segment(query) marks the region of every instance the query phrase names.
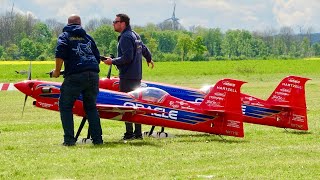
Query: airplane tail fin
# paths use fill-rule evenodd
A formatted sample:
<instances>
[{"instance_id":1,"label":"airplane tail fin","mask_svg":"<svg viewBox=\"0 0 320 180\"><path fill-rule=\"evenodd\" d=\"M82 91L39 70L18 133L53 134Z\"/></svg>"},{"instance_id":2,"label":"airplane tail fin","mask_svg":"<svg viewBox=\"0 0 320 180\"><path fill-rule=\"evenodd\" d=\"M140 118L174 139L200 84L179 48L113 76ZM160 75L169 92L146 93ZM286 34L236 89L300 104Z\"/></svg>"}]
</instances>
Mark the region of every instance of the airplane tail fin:
<instances>
[{"instance_id":1,"label":"airplane tail fin","mask_svg":"<svg viewBox=\"0 0 320 180\"><path fill-rule=\"evenodd\" d=\"M240 92L240 88L245 82L237 80L229 79L224 79L219 81L211 88L209 93L204 97L204 99L200 105L204 110L210 113L217 114L219 118L213 120L213 124L212 128L216 128L217 131L219 131L219 134L240 137L244 137L243 126L243 118L241 105Z\"/></svg>"},{"instance_id":2,"label":"airplane tail fin","mask_svg":"<svg viewBox=\"0 0 320 180\"><path fill-rule=\"evenodd\" d=\"M288 76L282 80L267 100L267 104L268 103L273 107L281 110L285 112L281 117L283 119L278 119L281 120L286 124L284 127L289 127L295 129L304 130L308 130L306 102L305 95L305 82L311 79L297 76Z\"/></svg>"}]
</instances>

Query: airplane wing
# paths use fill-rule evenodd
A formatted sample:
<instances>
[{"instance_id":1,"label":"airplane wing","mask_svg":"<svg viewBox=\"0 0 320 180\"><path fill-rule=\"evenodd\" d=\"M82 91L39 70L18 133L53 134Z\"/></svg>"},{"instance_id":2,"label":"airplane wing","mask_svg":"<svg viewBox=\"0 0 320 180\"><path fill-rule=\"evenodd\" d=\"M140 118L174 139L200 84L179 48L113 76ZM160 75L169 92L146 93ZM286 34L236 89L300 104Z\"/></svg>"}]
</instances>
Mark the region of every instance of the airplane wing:
<instances>
[{"instance_id":1,"label":"airplane wing","mask_svg":"<svg viewBox=\"0 0 320 180\"><path fill-rule=\"evenodd\" d=\"M165 112L146 108L140 107L133 107L127 106L113 105L97 104L97 107L98 111L109 112L117 112L121 113L130 112L137 114L144 114L159 113L163 113Z\"/></svg>"}]
</instances>

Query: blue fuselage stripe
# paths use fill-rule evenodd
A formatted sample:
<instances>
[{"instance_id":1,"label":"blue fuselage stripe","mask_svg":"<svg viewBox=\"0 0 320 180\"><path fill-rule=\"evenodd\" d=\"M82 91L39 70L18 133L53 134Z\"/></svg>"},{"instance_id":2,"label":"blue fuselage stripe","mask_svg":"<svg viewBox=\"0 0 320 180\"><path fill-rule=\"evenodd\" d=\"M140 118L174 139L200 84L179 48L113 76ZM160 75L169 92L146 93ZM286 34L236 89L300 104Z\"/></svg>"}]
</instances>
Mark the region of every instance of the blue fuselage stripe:
<instances>
[{"instance_id":1,"label":"blue fuselage stripe","mask_svg":"<svg viewBox=\"0 0 320 180\"><path fill-rule=\"evenodd\" d=\"M124 94L108 93L110 92L104 91L100 91L99 95L98 93L97 103L100 104L120 105L122 106L126 104L129 104L138 107L142 107L157 110L162 110L162 112L156 113L151 114L150 116L154 116L165 119L168 119L191 124L195 124L201 122L203 122L210 119L214 119L215 116L213 116L186 111L160 106L156 106L151 104L142 103L137 101L133 98ZM176 115L176 118L170 118L170 113L172 113L173 111Z\"/></svg>"}]
</instances>

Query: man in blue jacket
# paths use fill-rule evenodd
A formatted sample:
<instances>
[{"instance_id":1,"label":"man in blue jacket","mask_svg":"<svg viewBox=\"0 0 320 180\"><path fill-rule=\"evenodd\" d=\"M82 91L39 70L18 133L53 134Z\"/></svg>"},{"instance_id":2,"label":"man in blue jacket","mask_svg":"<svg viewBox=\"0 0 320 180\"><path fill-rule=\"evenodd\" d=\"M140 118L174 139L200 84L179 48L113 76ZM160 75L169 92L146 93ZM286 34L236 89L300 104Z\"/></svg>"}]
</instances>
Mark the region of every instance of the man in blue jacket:
<instances>
[{"instance_id":1,"label":"man in blue jacket","mask_svg":"<svg viewBox=\"0 0 320 180\"><path fill-rule=\"evenodd\" d=\"M67 146L71 146L75 145L74 128L74 123L72 110L75 102L79 98L80 94L83 100L83 105L89 124L89 131L94 145L103 144L102 136L102 132L100 120L96 106L96 100L99 89L99 71L100 55L96 45L92 37L91 38L81 26L81 18L77 15L71 15L68 19L68 25L63 28L63 32L59 35L55 54L56 62L55 68L53 71L52 76L56 78L60 76L60 71L64 62L64 80L61 87L61 92L59 100L59 107L62 124L64 132L64 140L63 145Z\"/></svg>"},{"instance_id":2,"label":"man in blue jacket","mask_svg":"<svg viewBox=\"0 0 320 180\"><path fill-rule=\"evenodd\" d=\"M120 81L119 84L121 92L129 92L139 87L140 87L142 76L142 55L147 61L148 67L150 64L152 69L154 67L154 63L152 59L151 54L149 50L143 43L139 35L131 29L129 16L125 14L117 14L115 20L113 21L114 31L121 33L118 37L118 57L113 59L108 58L103 62L108 65L115 64L119 70L119 77ZM135 128L133 132L133 123L126 122L126 131L124 134L123 140L142 139L141 124L135 123Z\"/></svg>"}]
</instances>

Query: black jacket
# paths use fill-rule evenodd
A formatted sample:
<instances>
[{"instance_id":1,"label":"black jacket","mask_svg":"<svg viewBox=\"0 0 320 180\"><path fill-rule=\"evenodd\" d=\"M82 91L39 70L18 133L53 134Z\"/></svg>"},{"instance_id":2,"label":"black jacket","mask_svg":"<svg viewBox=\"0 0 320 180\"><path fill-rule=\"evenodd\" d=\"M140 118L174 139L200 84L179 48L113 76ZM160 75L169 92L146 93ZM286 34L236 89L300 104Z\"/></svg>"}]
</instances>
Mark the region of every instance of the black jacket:
<instances>
[{"instance_id":1,"label":"black jacket","mask_svg":"<svg viewBox=\"0 0 320 180\"><path fill-rule=\"evenodd\" d=\"M118 57L112 60L112 64L116 65L119 70L119 78L122 79L130 79L141 80L142 78L142 56L146 58L147 62L150 62L152 59L151 54L149 50L143 43L139 35L133 31L132 30L130 26L126 26L128 27L122 32L121 33L118 38Z\"/></svg>"}]
</instances>

